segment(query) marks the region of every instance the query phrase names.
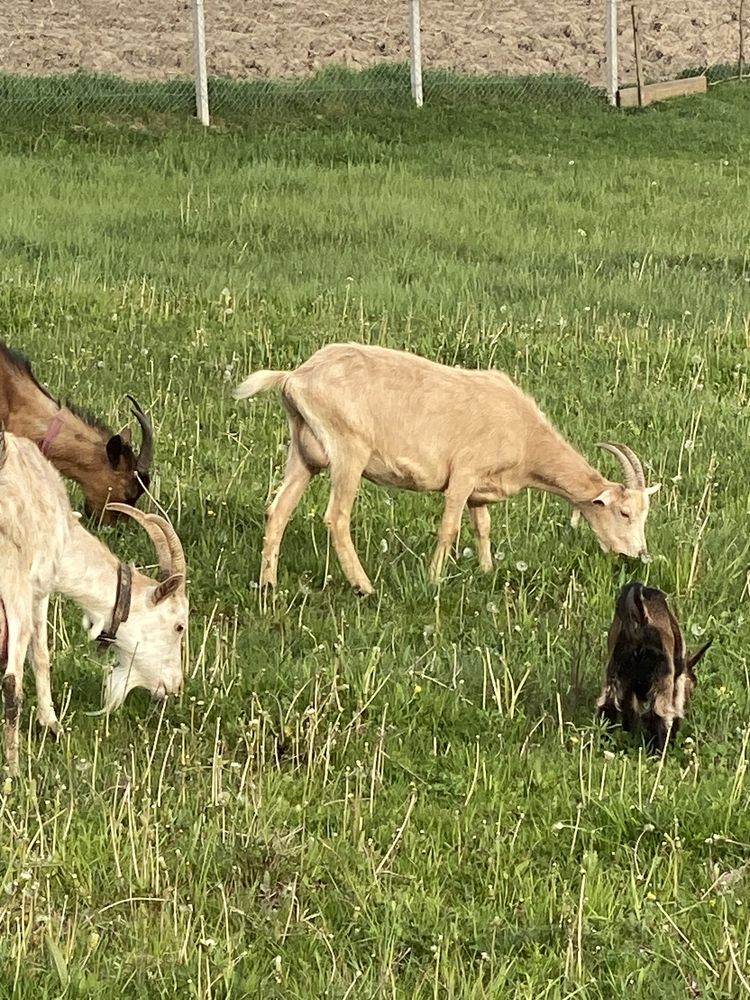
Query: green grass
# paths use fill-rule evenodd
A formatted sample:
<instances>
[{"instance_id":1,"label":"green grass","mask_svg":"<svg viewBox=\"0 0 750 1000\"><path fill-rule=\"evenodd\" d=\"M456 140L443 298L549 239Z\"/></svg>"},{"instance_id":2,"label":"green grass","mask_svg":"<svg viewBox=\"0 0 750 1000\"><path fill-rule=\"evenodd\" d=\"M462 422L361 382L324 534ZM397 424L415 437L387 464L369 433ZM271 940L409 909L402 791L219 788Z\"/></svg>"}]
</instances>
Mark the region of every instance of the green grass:
<instances>
[{"instance_id":1,"label":"green grass","mask_svg":"<svg viewBox=\"0 0 750 1000\"><path fill-rule=\"evenodd\" d=\"M28 685L23 778L0 798L0 995L23 997L483 998L738 997L750 978L750 824L746 778L750 729L748 573L750 296L750 91L730 82L702 97L619 115L590 97L549 108L444 95L417 113L404 102L323 95L310 106L278 103L206 131L174 115L47 120L6 116L0 134L0 318L3 337L30 355L43 381L120 426L130 390L151 410L157 432L156 494L175 520L188 553L192 610L188 681L183 699L156 707L138 693L109 721L84 714L98 707L102 664L84 640L77 610L62 601L53 612L54 686L67 735L53 746L35 731ZM438 591L424 578L440 510L440 499L362 487L354 539L377 593L361 602L348 591L321 525L327 483L314 482L291 524L282 550L279 592L264 609L256 585L265 504L282 473L287 432L277 399L235 405L229 391L253 367L290 367L322 344L346 338L411 348L443 362L502 367L514 375L582 452L614 475L613 462L594 447L601 438L630 442L662 485L647 526L654 562L646 569L603 557L589 529L570 530L567 509L553 498L527 493L494 510L495 573L485 578L462 549L473 544L468 529ZM663 764L648 760L622 735L607 740L592 719L616 586L640 573L672 594L691 643L714 636L684 733ZM154 559L136 529L101 532L125 558Z\"/></svg>"}]
</instances>

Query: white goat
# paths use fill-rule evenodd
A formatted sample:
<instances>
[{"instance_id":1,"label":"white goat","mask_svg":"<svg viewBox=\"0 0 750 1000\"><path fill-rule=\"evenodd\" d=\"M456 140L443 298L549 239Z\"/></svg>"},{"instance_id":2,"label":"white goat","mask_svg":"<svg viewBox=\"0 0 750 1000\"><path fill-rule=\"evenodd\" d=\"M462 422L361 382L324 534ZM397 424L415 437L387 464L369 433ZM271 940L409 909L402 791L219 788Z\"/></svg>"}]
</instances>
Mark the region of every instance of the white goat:
<instances>
[{"instance_id":1,"label":"white goat","mask_svg":"<svg viewBox=\"0 0 750 1000\"><path fill-rule=\"evenodd\" d=\"M38 722L59 734L59 725L52 701L47 626L49 596L58 591L83 607L90 638L113 644L119 656L119 665L109 674L104 691L104 711L119 707L131 689L145 686L157 699L182 690L182 639L188 620L188 601L185 593L186 563L182 547L173 527L163 518L126 505L112 504L113 509L138 521L146 529L158 553L161 583L120 562L105 545L84 528L73 513L61 477L31 441L4 432L0 427L0 657L7 662L2 683L5 712L5 753L11 773L18 773L18 718L21 706L24 662L28 647L35 672Z\"/></svg>"},{"instance_id":2,"label":"white goat","mask_svg":"<svg viewBox=\"0 0 750 1000\"><path fill-rule=\"evenodd\" d=\"M323 347L292 372L260 371L249 376L235 391L235 398L247 398L269 388L280 388L289 421L291 440L284 480L268 512L263 548L261 583L275 586L280 542L289 519L312 476L329 466L332 486L325 517L340 563L353 588L360 594L372 593L372 586L356 554L350 535L350 515L361 475L379 484L418 491L439 491L445 494L445 507L431 569L434 578L440 574L446 556L459 531L463 508L468 505L477 541L481 568L491 570L489 505L530 486L564 496L591 525L603 549L634 557L646 553L645 524L650 497L660 486L646 487L641 463L629 448L614 444L600 445L618 457L624 470L625 486L602 477L551 425L534 402L503 373L446 367L407 352L353 344L336 344Z\"/></svg>"}]
</instances>

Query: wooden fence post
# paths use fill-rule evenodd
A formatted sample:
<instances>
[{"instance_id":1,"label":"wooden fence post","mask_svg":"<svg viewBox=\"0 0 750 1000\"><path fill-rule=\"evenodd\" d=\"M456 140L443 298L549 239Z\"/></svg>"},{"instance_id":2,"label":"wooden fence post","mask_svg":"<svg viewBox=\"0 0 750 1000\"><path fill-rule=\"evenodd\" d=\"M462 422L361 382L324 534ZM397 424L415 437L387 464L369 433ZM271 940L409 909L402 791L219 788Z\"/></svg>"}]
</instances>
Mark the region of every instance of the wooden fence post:
<instances>
[{"instance_id":1,"label":"wooden fence post","mask_svg":"<svg viewBox=\"0 0 750 1000\"><path fill-rule=\"evenodd\" d=\"M605 0L606 24L606 58L607 90L609 102L613 106L617 104L617 96L619 85L618 54L618 0Z\"/></svg>"}]
</instances>

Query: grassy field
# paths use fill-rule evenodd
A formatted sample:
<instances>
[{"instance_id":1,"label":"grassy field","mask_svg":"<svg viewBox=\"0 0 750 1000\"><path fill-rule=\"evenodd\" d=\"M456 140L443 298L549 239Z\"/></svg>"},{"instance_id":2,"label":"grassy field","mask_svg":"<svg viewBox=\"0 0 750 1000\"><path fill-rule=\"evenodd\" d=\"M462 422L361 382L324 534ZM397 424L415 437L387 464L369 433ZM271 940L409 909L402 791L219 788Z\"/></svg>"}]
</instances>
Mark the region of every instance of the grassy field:
<instances>
[{"instance_id":1,"label":"grassy field","mask_svg":"<svg viewBox=\"0 0 750 1000\"><path fill-rule=\"evenodd\" d=\"M33 722L33 685L27 686L23 778L0 797L0 997L381 998L736 997L750 993L749 612L750 212L750 90L727 83L702 97L623 116L587 99L554 107L442 100L418 113L403 104L331 97L218 124L208 132L175 116L3 121L0 132L0 332L30 356L45 383L121 426L130 390L151 410L157 432L155 493L177 524L188 555L192 612L187 689L180 701L157 707L139 692L110 720L85 715L99 707L102 662L84 638L76 608L54 605L54 687L66 733L59 746L41 738ZM265 506L284 468L287 430L277 398L235 405L230 389L254 367L290 367L324 343L344 338L410 348L445 362L504 368L517 378L579 449L612 476L617 464L594 447L601 438L629 442L663 486L649 517L650 566L603 557L589 529L571 530L565 505L541 494L522 494L494 512L495 573L477 572L468 527L439 589L425 580L441 499L363 487L355 512L355 541L377 593L363 602L348 590L321 524L328 484L312 483L281 548L280 591L264 608L256 585ZM616 586L642 574L672 594L692 646L713 635L688 723L665 762L647 760L631 740L606 737L592 720ZM149 563L154 557L135 528L101 530L120 555Z\"/></svg>"}]
</instances>

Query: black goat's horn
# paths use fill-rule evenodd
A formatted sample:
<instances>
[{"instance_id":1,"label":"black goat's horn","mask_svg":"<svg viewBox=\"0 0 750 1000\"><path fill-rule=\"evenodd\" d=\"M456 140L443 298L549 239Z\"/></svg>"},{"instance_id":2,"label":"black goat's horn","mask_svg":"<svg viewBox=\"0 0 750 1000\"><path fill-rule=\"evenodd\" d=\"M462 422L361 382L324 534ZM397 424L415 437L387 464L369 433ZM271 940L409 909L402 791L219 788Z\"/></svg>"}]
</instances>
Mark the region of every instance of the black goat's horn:
<instances>
[{"instance_id":1,"label":"black goat's horn","mask_svg":"<svg viewBox=\"0 0 750 1000\"><path fill-rule=\"evenodd\" d=\"M132 395L128 394L127 397L130 401L132 405L132 411L141 428L142 434L142 442L140 451L136 460L136 472L147 475L150 471L153 458L153 428L150 420L137 401Z\"/></svg>"}]
</instances>

